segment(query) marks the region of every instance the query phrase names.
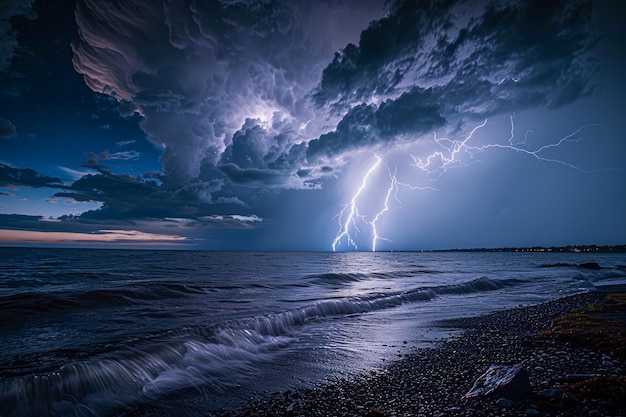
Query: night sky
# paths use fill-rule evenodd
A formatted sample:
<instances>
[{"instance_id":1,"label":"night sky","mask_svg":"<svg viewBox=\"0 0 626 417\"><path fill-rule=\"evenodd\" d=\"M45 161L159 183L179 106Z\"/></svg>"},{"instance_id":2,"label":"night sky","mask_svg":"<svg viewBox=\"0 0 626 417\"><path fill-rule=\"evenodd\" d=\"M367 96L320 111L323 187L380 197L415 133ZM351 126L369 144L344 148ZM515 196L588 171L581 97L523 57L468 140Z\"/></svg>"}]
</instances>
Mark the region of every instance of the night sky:
<instances>
[{"instance_id":1,"label":"night sky","mask_svg":"<svg viewBox=\"0 0 626 417\"><path fill-rule=\"evenodd\" d=\"M626 6L620 1L551 1L217 0L31 1L4 0L0 14L0 245L268 250L407 250L585 244L622 244L626 242L626 80Z\"/></svg>"}]
</instances>

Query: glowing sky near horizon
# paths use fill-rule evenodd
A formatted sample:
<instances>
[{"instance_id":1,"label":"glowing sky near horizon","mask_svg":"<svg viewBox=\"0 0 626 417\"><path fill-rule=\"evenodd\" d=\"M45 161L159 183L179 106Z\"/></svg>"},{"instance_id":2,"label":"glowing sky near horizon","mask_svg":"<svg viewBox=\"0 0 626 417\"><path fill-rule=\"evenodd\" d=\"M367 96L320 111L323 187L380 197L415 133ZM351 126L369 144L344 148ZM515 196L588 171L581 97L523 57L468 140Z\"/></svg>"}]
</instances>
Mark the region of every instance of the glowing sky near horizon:
<instances>
[{"instance_id":1,"label":"glowing sky near horizon","mask_svg":"<svg viewBox=\"0 0 626 417\"><path fill-rule=\"evenodd\" d=\"M431 1L403 0L283 1L235 0L195 1L76 1L10 0L0 17L0 244L119 245L132 243L210 249L294 250L396 250L579 244L622 244L626 235L625 142L626 83L622 78L625 6L604 1Z\"/></svg>"}]
</instances>

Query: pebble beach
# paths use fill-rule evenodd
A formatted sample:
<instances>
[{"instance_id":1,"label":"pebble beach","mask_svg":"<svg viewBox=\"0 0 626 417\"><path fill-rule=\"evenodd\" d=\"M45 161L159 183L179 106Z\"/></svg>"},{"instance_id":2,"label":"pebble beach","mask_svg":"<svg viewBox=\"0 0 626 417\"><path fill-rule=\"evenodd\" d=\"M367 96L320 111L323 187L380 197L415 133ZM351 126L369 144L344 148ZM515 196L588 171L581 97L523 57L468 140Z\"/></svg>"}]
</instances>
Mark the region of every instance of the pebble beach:
<instances>
[{"instance_id":1,"label":"pebble beach","mask_svg":"<svg viewBox=\"0 0 626 417\"><path fill-rule=\"evenodd\" d=\"M588 416L626 416L626 360L623 349L611 349L610 344L579 340L549 331L557 318L594 303L607 303L607 291L595 291L570 296L534 306L522 306L482 316L438 322L436 326L462 330L432 347L418 348L405 348L398 351L398 359L365 375L337 380L312 388L260 394L250 398L245 407L237 410L216 409L210 416L370 416L375 417L390 416ZM475 382L491 365L521 366L527 373L531 388L528 392L506 395L492 395L464 398ZM608 338L622 336L625 316L624 305L617 305L603 313L610 328Z\"/></svg>"}]
</instances>

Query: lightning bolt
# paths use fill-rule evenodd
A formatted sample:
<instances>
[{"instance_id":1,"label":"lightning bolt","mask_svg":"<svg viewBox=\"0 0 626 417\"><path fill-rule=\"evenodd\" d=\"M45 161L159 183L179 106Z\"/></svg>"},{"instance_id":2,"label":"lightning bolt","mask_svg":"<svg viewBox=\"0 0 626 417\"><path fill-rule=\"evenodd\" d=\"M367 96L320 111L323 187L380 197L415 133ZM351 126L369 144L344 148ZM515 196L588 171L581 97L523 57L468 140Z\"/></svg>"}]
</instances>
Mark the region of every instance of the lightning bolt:
<instances>
[{"instance_id":1,"label":"lightning bolt","mask_svg":"<svg viewBox=\"0 0 626 417\"><path fill-rule=\"evenodd\" d=\"M393 242L392 240L379 236L377 228L377 224L384 214L390 210L389 203L392 195L397 203L401 204L398 194L400 187L407 188L411 190L427 190L436 191L436 189L432 187L426 187L416 186L402 182L397 179L397 168L392 172L388 165L387 170L390 181L389 185L386 191L382 209L376 213L372 221L366 223L370 225L372 230L372 242L371 246L374 253L376 250L376 245L378 240L384 240L389 242Z\"/></svg>"},{"instance_id":2,"label":"lightning bolt","mask_svg":"<svg viewBox=\"0 0 626 417\"><path fill-rule=\"evenodd\" d=\"M336 247L340 244L341 240L345 238L348 242L348 244L358 250L356 243L353 238L350 231L351 226L355 228L355 233L358 232L358 228L356 224L356 218L358 217L363 218L359 213L357 202L358 198L366 187L368 183L369 178L379 165L382 160L379 156L375 154L375 162L370 167L363 177L361 185L355 193L349 203L344 206L337 216L339 223L339 229L332 245L333 252L336 251Z\"/></svg>"},{"instance_id":3,"label":"lightning bolt","mask_svg":"<svg viewBox=\"0 0 626 417\"><path fill-rule=\"evenodd\" d=\"M339 225L339 229L334 240L331 244L333 253L345 238L348 244L358 250L358 247L355 240L356 235L359 231L357 220L371 228L371 250L375 253L378 240L382 240L392 242L392 240L381 236L378 231L378 224L386 212L390 211L390 201L393 196L397 203L401 204L400 200L397 195L400 187L407 188L413 190L436 190L431 187L421 187L402 182L397 179L397 168L392 171L387 165L387 171L389 179L389 184L385 192L383 200L382 208L373 216L372 220L367 220L367 216L359 211L358 200L359 196L364 192L369 184L370 178L382 161L382 157L374 153L374 161L363 176L360 187L356 191L349 202L343 206L340 212L336 215Z\"/></svg>"},{"instance_id":4,"label":"lightning bolt","mask_svg":"<svg viewBox=\"0 0 626 417\"><path fill-rule=\"evenodd\" d=\"M545 157L540 154L547 149L556 148L567 142L579 142L583 139L580 137L574 137L586 128L594 126L600 126L597 124L587 124L582 126L570 134L553 143L547 144L540 147L535 150L531 150L523 148L518 145L526 143L527 136L529 132L532 133L532 131L527 131L524 141L517 145L513 145L511 137L510 145L505 145L496 143L479 146L471 146L467 145L466 149L470 152L481 152L487 149L494 148L506 149L525 154L533 157L539 161L551 163L560 164L570 168L584 172L591 172L573 164L559 159ZM511 116L511 132L514 133L513 120Z\"/></svg>"},{"instance_id":5,"label":"lightning bolt","mask_svg":"<svg viewBox=\"0 0 626 417\"><path fill-rule=\"evenodd\" d=\"M515 136L515 132L514 119L515 115L510 115L510 119L511 125L510 133L511 135L509 139L509 144L513 146L513 140Z\"/></svg>"},{"instance_id":6,"label":"lightning bolt","mask_svg":"<svg viewBox=\"0 0 626 417\"><path fill-rule=\"evenodd\" d=\"M435 142L442 150L435 151L424 159L419 158L411 155L414 162L412 165L429 174L433 174L437 173L441 175L446 172L449 168L469 165L469 163L462 160L459 156L465 154L472 160L476 154L492 148L504 149L528 155L539 161L550 163L560 164L570 168L585 172L590 172L575 165L559 159L542 156L542 153L548 149L558 147L567 142L580 142L582 138L576 137L583 129L593 126L599 126L596 124L591 124L583 125L575 131L555 142L544 145L534 150L528 149L520 145L527 145L528 133L534 133L530 130L526 132L524 141L514 145L515 129L513 114L510 118L511 127L510 132L509 144L493 143L482 145L471 145L470 142L476 131L487 125L487 119L472 129L472 130L463 140L453 140L445 138L441 139L437 137L436 133L433 133L433 138Z\"/></svg>"},{"instance_id":7,"label":"lightning bolt","mask_svg":"<svg viewBox=\"0 0 626 417\"><path fill-rule=\"evenodd\" d=\"M456 166L466 166L467 163L462 162L458 155L463 151L471 149L467 144L473 136L475 132L487 124L487 118L485 121L473 128L467 136L462 140L451 140L447 138L443 138L439 139L435 133L433 133L433 138L435 142L442 150L435 151L424 159L419 158L411 155L415 166L429 174L433 174L439 172L440 175L446 172L449 167Z\"/></svg>"},{"instance_id":8,"label":"lightning bolt","mask_svg":"<svg viewBox=\"0 0 626 417\"><path fill-rule=\"evenodd\" d=\"M422 158L411 155L412 165L430 176L434 175L439 176L443 175L448 169L467 166L478 161L474 159L476 155L489 149L503 149L527 155L541 162L558 164L584 172L589 172L576 165L559 159L547 157L543 154L546 150L559 147L568 142L579 142L583 138L576 136L587 128L598 124L590 124L584 125L557 141L544 145L532 150L527 142L529 133L533 130L527 130L522 141L515 144L515 115L510 115L510 136L507 144L499 143L490 143L483 145L471 144L476 132L488 124L488 118L477 125L462 139L439 138L435 131L433 138L436 148L433 152ZM374 161L362 178L361 184L350 200L337 215L339 229L332 243L332 251L336 251L343 239L357 251L358 249L355 239L359 232L357 221L361 222L371 229L371 250L376 251L378 240L393 241L380 235L378 230L379 222L390 210L390 202L392 197L401 205L398 195L400 186L411 190L437 190L431 187L418 187L398 180L396 168L392 171L386 163L389 183L382 199L382 208L368 220L366 215L359 209L358 200L361 195L366 192L371 176L381 163L384 158L374 153Z\"/></svg>"},{"instance_id":9,"label":"lightning bolt","mask_svg":"<svg viewBox=\"0 0 626 417\"><path fill-rule=\"evenodd\" d=\"M396 171L393 175L387 166L391 181L389 186L386 192L383 204L383 208L375 215L373 220L369 223L372 229L372 251L375 252L376 250L376 244L379 239L381 239L392 242L389 239L381 237L378 233L377 224L380 219L389 209L389 200L393 192L397 201L397 197L398 183L396 177Z\"/></svg>"}]
</instances>

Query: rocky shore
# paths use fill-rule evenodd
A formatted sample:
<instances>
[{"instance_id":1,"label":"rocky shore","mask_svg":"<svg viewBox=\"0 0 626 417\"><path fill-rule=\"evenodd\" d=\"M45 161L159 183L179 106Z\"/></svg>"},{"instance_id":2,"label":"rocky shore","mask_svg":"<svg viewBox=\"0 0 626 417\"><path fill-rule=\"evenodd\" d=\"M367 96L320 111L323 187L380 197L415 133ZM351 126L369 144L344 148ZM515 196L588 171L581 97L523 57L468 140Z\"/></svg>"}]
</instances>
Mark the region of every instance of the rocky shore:
<instances>
[{"instance_id":1,"label":"rocky shore","mask_svg":"<svg viewBox=\"0 0 626 417\"><path fill-rule=\"evenodd\" d=\"M591 292L568 297L535 306L520 307L479 317L440 322L438 326L464 329L461 333L431 348L403 350L398 360L367 375L328 383L312 389L279 392L251 398L244 408L237 410L217 410L209 416L373 416L439 416L626 416L626 360L623 349L612 349L610 344L573 339L557 332L545 332L552 327L554 319L592 303L606 302L607 293ZM517 366L522 368L531 389L464 398L479 376L493 365ZM622 331L625 317L622 305L610 313L602 313L610 319L609 339Z\"/></svg>"}]
</instances>

